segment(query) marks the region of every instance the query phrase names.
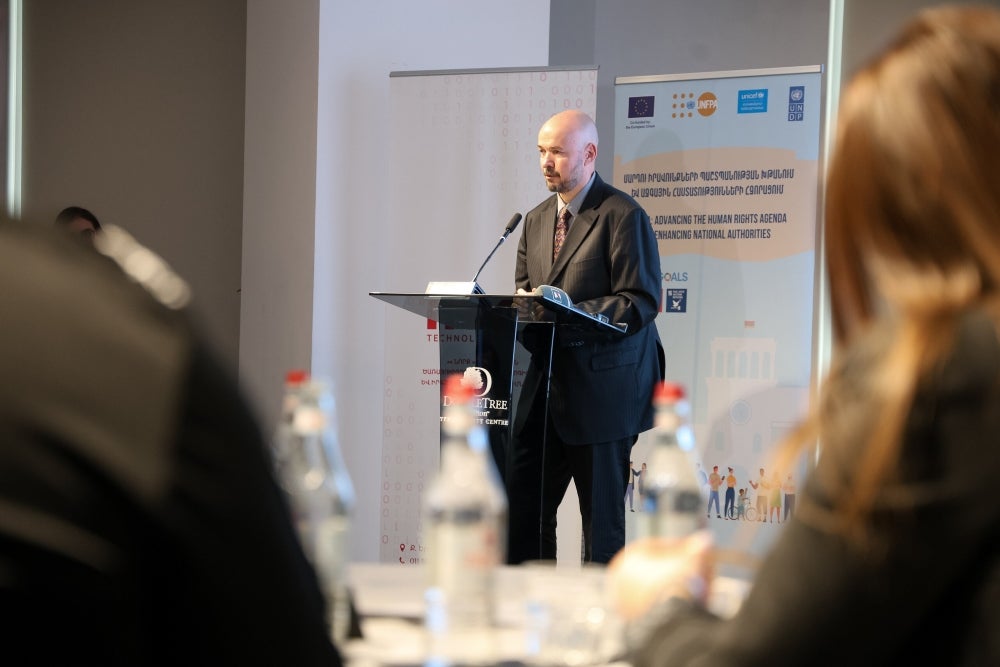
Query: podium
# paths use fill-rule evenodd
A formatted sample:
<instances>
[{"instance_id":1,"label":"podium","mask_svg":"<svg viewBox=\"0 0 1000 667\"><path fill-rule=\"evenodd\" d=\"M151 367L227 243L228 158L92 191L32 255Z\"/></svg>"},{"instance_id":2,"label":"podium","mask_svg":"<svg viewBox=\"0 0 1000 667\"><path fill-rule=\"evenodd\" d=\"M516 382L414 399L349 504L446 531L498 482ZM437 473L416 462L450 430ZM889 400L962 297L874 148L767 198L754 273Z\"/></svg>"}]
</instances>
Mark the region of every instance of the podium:
<instances>
[{"instance_id":1,"label":"podium","mask_svg":"<svg viewBox=\"0 0 1000 667\"><path fill-rule=\"evenodd\" d=\"M444 389L444 378L453 373L463 374L479 387L475 392L479 415L487 431L497 469L505 483L512 431L519 392L515 386L515 365L520 341L524 338L526 328L532 327L531 338L535 343L533 353L551 356L557 326L625 336L625 328L574 307L564 293L557 289L543 287L540 294L519 295L398 293L370 292L370 296L418 316L438 322L440 389ZM548 376L544 394L548 395ZM443 410L444 395L439 404Z\"/></svg>"}]
</instances>

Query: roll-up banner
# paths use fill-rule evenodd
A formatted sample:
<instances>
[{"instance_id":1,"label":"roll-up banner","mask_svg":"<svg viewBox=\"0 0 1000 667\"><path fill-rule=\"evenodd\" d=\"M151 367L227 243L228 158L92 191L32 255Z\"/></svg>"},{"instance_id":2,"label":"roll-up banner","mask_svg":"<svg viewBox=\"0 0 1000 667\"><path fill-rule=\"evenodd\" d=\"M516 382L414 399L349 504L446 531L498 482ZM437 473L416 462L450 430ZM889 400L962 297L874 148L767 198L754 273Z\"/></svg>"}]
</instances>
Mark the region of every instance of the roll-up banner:
<instances>
[{"instance_id":1,"label":"roll-up banner","mask_svg":"<svg viewBox=\"0 0 1000 667\"><path fill-rule=\"evenodd\" d=\"M540 173L536 136L543 122L554 113L573 107L594 115L596 107L597 68L540 68L393 72L390 76L390 151L384 160L384 170L370 177L384 180L392 218L392 237L385 239L386 283L369 289L392 292L422 292L431 281L471 281L515 212L525 213L549 195ZM403 310L387 307L380 507L380 561L418 565L424 559L420 505L422 495L439 466L440 390L438 346L448 332ZM511 294L519 228L506 239L477 280L489 294ZM515 370L515 385L521 375Z\"/></svg>"},{"instance_id":2,"label":"roll-up banner","mask_svg":"<svg viewBox=\"0 0 1000 667\"><path fill-rule=\"evenodd\" d=\"M658 242L662 273L662 301L657 323L665 347L667 377L685 384L691 403L697 465L705 487L704 510L718 545L753 555L762 555L794 508L795 493L805 469L772 470L770 458L776 444L805 412L812 382L821 132L821 66L623 78L616 79L614 184L638 200L648 213ZM644 435L632 452L637 471L648 457L652 439Z\"/></svg>"}]
</instances>

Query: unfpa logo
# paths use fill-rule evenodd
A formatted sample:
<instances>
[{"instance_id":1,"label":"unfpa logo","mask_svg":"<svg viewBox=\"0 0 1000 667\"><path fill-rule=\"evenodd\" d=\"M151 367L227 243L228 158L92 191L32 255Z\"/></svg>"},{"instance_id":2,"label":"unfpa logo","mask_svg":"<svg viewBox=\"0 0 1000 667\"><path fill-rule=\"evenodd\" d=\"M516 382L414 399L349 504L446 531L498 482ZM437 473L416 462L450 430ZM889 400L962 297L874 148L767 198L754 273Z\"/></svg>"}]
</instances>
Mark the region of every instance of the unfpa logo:
<instances>
[{"instance_id":1,"label":"unfpa logo","mask_svg":"<svg viewBox=\"0 0 1000 667\"><path fill-rule=\"evenodd\" d=\"M706 117L714 114L718 107L718 101L716 95L710 92L703 92L697 101L697 110L699 114Z\"/></svg>"},{"instance_id":2,"label":"unfpa logo","mask_svg":"<svg viewBox=\"0 0 1000 667\"><path fill-rule=\"evenodd\" d=\"M710 92L704 92L696 99L693 93L681 93L673 95L674 100L672 118L692 118L695 110L704 117L714 114L718 107L718 101L716 95Z\"/></svg>"}]
</instances>

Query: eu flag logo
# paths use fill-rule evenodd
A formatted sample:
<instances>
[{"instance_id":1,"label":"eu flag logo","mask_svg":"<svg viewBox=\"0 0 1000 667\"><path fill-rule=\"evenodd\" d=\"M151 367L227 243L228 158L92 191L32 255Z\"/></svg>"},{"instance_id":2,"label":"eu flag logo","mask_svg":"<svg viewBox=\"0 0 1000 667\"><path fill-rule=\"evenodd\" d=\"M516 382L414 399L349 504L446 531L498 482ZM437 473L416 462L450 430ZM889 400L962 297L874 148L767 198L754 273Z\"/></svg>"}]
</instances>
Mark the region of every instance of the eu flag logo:
<instances>
[{"instance_id":1,"label":"eu flag logo","mask_svg":"<svg viewBox=\"0 0 1000 667\"><path fill-rule=\"evenodd\" d=\"M629 97L628 118L639 118L652 117L654 114L654 104L655 96L641 96L637 97Z\"/></svg>"}]
</instances>

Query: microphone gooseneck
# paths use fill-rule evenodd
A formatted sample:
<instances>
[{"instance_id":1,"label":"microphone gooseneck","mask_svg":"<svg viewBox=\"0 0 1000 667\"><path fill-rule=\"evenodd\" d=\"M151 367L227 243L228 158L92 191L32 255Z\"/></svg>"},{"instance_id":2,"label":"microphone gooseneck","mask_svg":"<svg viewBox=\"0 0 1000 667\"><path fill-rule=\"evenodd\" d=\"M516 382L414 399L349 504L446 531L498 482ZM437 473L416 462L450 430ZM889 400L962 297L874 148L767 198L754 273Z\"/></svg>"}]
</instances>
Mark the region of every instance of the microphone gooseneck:
<instances>
[{"instance_id":1,"label":"microphone gooseneck","mask_svg":"<svg viewBox=\"0 0 1000 667\"><path fill-rule=\"evenodd\" d=\"M523 217L520 213L515 213L507 224L502 235L497 243L484 261L475 275L472 282L476 283L480 274L486 265L506 239L516 228Z\"/></svg>"}]
</instances>

